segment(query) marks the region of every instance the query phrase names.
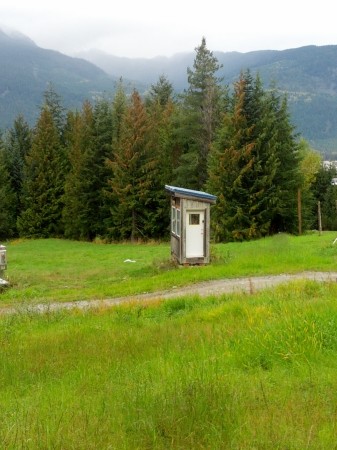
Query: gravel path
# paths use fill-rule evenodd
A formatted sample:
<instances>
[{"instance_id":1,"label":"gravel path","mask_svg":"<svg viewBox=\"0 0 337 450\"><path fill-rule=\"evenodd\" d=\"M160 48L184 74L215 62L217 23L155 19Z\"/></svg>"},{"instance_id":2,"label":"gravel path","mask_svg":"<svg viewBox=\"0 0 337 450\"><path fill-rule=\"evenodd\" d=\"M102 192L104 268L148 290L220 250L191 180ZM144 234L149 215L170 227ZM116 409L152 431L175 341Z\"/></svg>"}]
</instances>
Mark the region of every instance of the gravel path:
<instances>
[{"instance_id":1,"label":"gravel path","mask_svg":"<svg viewBox=\"0 0 337 450\"><path fill-rule=\"evenodd\" d=\"M138 302L156 300L163 300L173 298L177 298L188 295L198 295L202 297L213 295L219 295L227 293L238 292L254 293L259 290L272 287L280 284L302 279L312 280L322 282L337 282L337 272L303 272L296 274L285 274L255 277L224 279L210 281L198 283L184 287L174 287L170 290L148 293L126 297L114 298L99 300L80 301L44 304L38 304L24 307L0 308L0 314L11 314L27 312L38 313L46 313L61 310L82 309L106 307L117 305L127 302Z\"/></svg>"}]
</instances>

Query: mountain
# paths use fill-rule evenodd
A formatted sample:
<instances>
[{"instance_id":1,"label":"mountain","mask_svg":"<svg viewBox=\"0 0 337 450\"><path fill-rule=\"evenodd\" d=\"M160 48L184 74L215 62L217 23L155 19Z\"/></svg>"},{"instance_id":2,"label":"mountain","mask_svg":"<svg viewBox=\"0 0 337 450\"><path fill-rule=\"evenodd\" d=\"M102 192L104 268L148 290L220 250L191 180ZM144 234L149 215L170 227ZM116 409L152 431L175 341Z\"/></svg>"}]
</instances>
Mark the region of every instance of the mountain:
<instances>
[{"instance_id":1,"label":"mountain","mask_svg":"<svg viewBox=\"0 0 337 450\"><path fill-rule=\"evenodd\" d=\"M0 129L11 127L18 114L23 114L30 125L35 124L43 99L43 95L50 82L55 90L61 97L65 108L70 109L80 108L84 100L93 100L103 97L112 97L118 79L122 77L129 92L134 86L142 94L164 74L178 93L187 88L187 68L193 66L195 52L177 54L171 57L159 57L150 59L138 58L122 58L94 50L71 57L56 51L39 48L29 37L17 32L7 32L0 30ZM296 131L328 159L337 159L337 45L328 46L309 46L280 51L272 50L243 53L235 52L212 52L223 66L218 76L224 76L224 83L232 86L234 81L238 79L241 70L249 69L254 74L259 73L265 89L275 85L280 92L287 94L291 119L296 127Z\"/></svg>"},{"instance_id":2,"label":"mountain","mask_svg":"<svg viewBox=\"0 0 337 450\"><path fill-rule=\"evenodd\" d=\"M250 69L252 74L259 73L265 88L275 85L280 92L287 94L292 121L296 127L296 131L300 133L313 147L328 157L337 159L337 45L328 46L308 46L280 51L272 50L257 51L244 53L234 52L212 52L223 66L219 74L224 77L224 82L230 86L238 77L241 70ZM156 82L161 74L165 74L177 92L181 91L187 87L187 67L193 67L195 52L178 54L171 57L161 57L149 59L134 59L118 57L94 50L81 54L82 57L95 64L111 75L134 79L148 85Z\"/></svg>"},{"instance_id":3,"label":"mountain","mask_svg":"<svg viewBox=\"0 0 337 450\"><path fill-rule=\"evenodd\" d=\"M56 51L39 48L30 38L17 32L5 32L0 30L0 129L12 126L15 118L21 113L32 126L36 122L39 112L39 108L43 102L43 95L50 82L54 89L62 98L64 107L68 109L80 108L85 99L92 100L104 96L111 95L116 85L117 77L108 74L90 62L83 59L70 57Z\"/></svg>"}]
</instances>

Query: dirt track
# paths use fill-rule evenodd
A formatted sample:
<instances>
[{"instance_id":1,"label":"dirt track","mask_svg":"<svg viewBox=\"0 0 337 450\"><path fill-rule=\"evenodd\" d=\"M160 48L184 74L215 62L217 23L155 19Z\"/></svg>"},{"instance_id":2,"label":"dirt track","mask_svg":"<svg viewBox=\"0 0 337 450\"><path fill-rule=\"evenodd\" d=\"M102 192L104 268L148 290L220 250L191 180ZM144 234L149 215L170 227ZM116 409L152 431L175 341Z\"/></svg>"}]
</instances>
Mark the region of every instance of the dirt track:
<instances>
[{"instance_id":1,"label":"dirt track","mask_svg":"<svg viewBox=\"0 0 337 450\"><path fill-rule=\"evenodd\" d=\"M235 292L242 292L253 293L259 290L272 287L280 284L302 279L312 280L322 282L337 282L337 272L303 272L296 274L286 274L254 277L227 279L216 280L199 283L179 288L174 287L170 290L148 293L126 297L114 298L99 300L69 302L45 304L39 304L26 307L0 308L0 314L13 314L22 312L45 313L65 309L79 309L98 308L104 306L112 306L127 302L136 302L175 298L177 298L188 295L198 295L202 297L213 295L218 295Z\"/></svg>"}]
</instances>

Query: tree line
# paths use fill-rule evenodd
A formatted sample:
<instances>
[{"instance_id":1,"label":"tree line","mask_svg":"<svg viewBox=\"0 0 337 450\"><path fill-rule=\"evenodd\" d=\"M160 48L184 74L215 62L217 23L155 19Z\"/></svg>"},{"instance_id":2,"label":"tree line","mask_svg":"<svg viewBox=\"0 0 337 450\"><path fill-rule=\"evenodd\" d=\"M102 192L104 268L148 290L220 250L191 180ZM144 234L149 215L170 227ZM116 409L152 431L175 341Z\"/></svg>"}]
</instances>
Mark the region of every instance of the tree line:
<instances>
[{"instance_id":1,"label":"tree line","mask_svg":"<svg viewBox=\"0 0 337 450\"><path fill-rule=\"evenodd\" d=\"M322 201L326 227L336 228L336 192L330 181L335 175L335 168L324 169L319 155L296 133L289 116L287 98L279 95L276 89L265 90L258 75L253 77L249 70L244 70L231 88L218 75L221 67L203 38L196 51L193 67L187 69L188 88L183 94L175 95L171 84L164 74L142 97L136 89L128 96L121 79L112 100L101 99L93 103L85 101L79 111L66 111L59 96L51 86L46 90L38 119L34 127L30 128L22 115L17 117L12 128L2 133L0 143L0 239L18 236L32 238L62 237L79 240L92 240L98 237L108 240L160 239L168 235L170 207L164 185L169 184L210 192L218 197L212 211L212 233L216 241L253 239L279 232L298 233L299 211L298 198L301 193L301 226L303 230L317 226L315 207L317 201Z\"/></svg>"}]
</instances>

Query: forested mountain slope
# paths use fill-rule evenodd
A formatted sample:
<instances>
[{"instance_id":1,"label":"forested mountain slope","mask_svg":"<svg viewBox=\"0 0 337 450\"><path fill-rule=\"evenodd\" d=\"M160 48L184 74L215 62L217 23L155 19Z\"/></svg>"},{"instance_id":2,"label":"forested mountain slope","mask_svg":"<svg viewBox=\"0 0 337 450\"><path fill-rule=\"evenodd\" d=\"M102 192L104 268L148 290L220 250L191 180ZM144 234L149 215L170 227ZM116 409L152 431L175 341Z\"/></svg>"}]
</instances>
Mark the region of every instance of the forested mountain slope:
<instances>
[{"instance_id":1,"label":"forested mountain slope","mask_svg":"<svg viewBox=\"0 0 337 450\"><path fill-rule=\"evenodd\" d=\"M224 83L231 85L238 78L240 71L249 68L253 74L259 73L265 87L275 85L283 93L287 93L289 101L289 108L298 131L308 140L313 147L325 154L337 158L331 154L337 152L337 46L309 46L281 51L267 50L244 53L234 52L213 52L223 67L220 74L224 76ZM161 74L165 74L178 92L187 87L186 69L193 65L194 53L177 54L169 58L161 57L150 59L137 59L121 58L95 51L80 54L112 75L136 79L145 84L154 83Z\"/></svg>"},{"instance_id":2,"label":"forested mountain slope","mask_svg":"<svg viewBox=\"0 0 337 450\"><path fill-rule=\"evenodd\" d=\"M187 68L193 66L194 52L177 54L171 57L160 57L149 59L134 59L117 57L96 51L82 53L79 58L70 57L55 51L40 48L32 41L22 34L9 35L0 30L0 129L12 126L14 119L21 113L32 126L35 122L43 99L43 94L50 83L63 100L64 107L70 109L79 108L86 99L93 101L97 98L113 96L118 78L122 77L130 91L134 86L142 94L164 74L172 84L176 92L180 92L187 87ZM258 72L266 88L275 84L279 91L288 95L291 118L297 130L313 147L321 152L326 158L337 159L337 45L329 46L310 46L280 51L268 50L243 53L214 51L214 55L223 66L219 74L224 77L224 82L230 86L237 80L241 70L250 69L253 75Z\"/></svg>"},{"instance_id":3,"label":"forested mountain slope","mask_svg":"<svg viewBox=\"0 0 337 450\"><path fill-rule=\"evenodd\" d=\"M108 94L115 90L116 77L107 74L101 69L89 62L82 59L70 57L58 52L41 48L28 38L22 34L9 35L0 30L0 128L11 127L17 114L22 114L30 124L34 124L39 112L39 108L43 100L43 95L50 82L53 86L54 90L62 97L65 108L73 108L80 107L85 99L91 100Z\"/></svg>"}]
</instances>

